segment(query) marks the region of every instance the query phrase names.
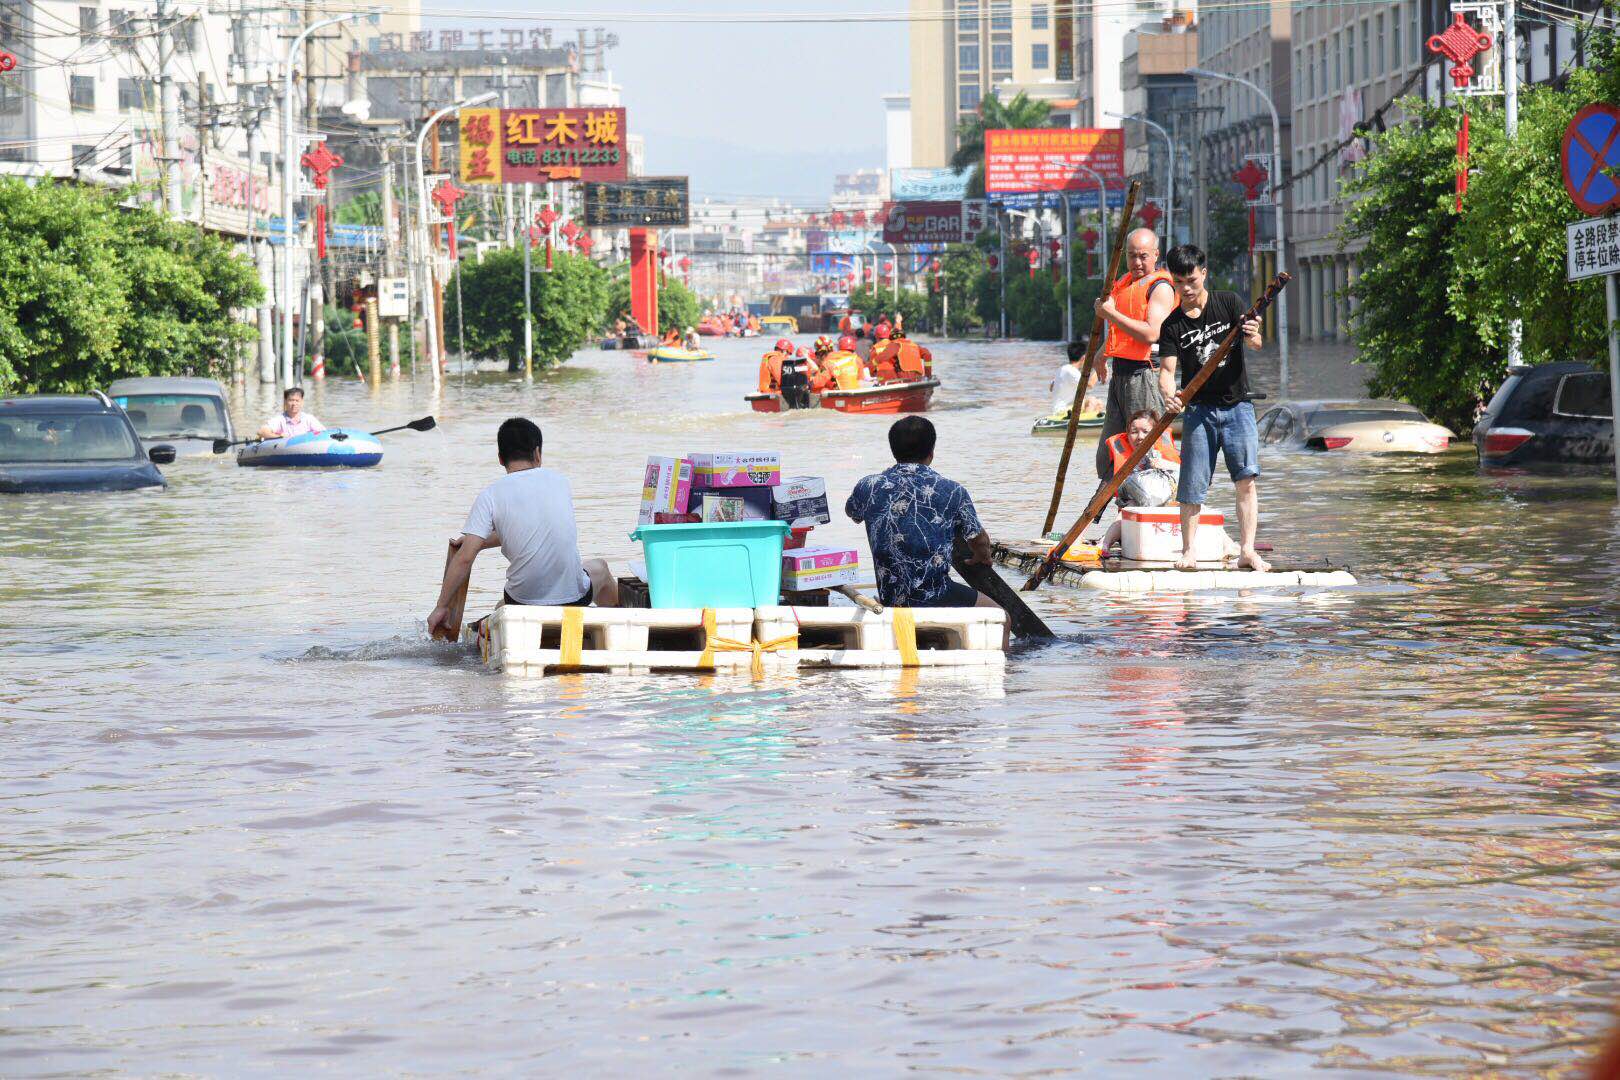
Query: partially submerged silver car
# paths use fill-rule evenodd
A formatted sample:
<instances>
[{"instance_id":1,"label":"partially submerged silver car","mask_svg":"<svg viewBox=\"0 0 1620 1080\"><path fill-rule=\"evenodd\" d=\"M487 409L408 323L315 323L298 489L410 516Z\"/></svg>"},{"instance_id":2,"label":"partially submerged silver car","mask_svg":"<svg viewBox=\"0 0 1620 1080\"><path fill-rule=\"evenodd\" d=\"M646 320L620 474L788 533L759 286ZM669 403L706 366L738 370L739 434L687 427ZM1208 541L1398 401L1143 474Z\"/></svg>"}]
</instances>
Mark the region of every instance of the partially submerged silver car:
<instances>
[{"instance_id":1,"label":"partially submerged silver car","mask_svg":"<svg viewBox=\"0 0 1620 1080\"><path fill-rule=\"evenodd\" d=\"M234 440L225 389L214 379L185 377L141 377L117 380L108 387L107 395L126 412L139 435L143 448L149 449L159 443L173 446L178 456L212 456L214 440Z\"/></svg>"}]
</instances>

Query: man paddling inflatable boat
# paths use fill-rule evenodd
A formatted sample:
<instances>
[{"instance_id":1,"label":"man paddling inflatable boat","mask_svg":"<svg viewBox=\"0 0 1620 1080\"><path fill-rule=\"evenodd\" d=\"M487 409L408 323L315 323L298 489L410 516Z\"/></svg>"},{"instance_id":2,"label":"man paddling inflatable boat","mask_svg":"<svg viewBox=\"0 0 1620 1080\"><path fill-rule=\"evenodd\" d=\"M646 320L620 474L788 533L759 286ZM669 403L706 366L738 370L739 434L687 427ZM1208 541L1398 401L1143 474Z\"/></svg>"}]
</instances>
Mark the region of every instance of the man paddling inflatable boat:
<instances>
[{"instance_id":1,"label":"man paddling inflatable boat","mask_svg":"<svg viewBox=\"0 0 1620 1080\"><path fill-rule=\"evenodd\" d=\"M452 600L467 586L474 561L482 549L499 546L509 563L502 600L507 604L545 606L618 606L618 588L605 559L580 560L570 484L561 473L541 466L542 432L535 423L522 417L504 421L497 433L498 457L507 474L486 487L475 499L455 548L456 552L446 565L438 601L427 622L430 637L450 624Z\"/></svg>"},{"instance_id":2,"label":"man paddling inflatable boat","mask_svg":"<svg viewBox=\"0 0 1620 1080\"><path fill-rule=\"evenodd\" d=\"M284 403L282 412L269 418L259 430L258 435L263 439L287 438L300 435L325 432L326 428L316 417L303 411L304 392L301 388L291 387L284 391Z\"/></svg>"}]
</instances>

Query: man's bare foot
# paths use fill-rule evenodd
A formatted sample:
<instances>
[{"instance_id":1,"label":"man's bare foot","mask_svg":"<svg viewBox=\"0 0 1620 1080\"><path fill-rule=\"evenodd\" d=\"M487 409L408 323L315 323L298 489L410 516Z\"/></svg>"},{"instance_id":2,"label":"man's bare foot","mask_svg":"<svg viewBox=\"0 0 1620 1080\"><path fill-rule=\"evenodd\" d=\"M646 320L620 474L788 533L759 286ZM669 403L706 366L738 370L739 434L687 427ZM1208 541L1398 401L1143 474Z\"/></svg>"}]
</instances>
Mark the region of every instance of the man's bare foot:
<instances>
[{"instance_id":1,"label":"man's bare foot","mask_svg":"<svg viewBox=\"0 0 1620 1080\"><path fill-rule=\"evenodd\" d=\"M1255 551L1251 549L1247 549L1242 552L1239 562L1239 568L1246 566L1256 571L1264 573L1270 570L1270 564Z\"/></svg>"},{"instance_id":2,"label":"man's bare foot","mask_svg":"<svg viewBox=\"0 0 1620 1080\"><path fill-rule=\"evenodd\" d=\"M1179 570L1188 571L1196 570L1197 566L1197 560L1193 554L1184 553L1181 557L1177 559L1174 565L1175 569Z\"/></svg>"}]
</instances>

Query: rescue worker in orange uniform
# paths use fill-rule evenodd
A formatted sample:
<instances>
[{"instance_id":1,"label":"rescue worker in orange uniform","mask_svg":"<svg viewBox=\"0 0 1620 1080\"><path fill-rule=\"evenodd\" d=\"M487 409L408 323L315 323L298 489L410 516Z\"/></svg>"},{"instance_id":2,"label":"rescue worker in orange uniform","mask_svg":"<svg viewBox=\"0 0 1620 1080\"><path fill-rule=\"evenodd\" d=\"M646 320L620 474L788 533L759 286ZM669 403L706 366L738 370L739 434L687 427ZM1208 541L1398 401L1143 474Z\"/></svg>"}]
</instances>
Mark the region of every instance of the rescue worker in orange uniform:
<instances>
[{"instance_id":1,"label":"rescue worker in orange uniform","mask_svg":"<svg viewBox=\"0 0 1620 1080\"><path fill-rule=\"evenodd\" d=\"M778 340L772 350L763 355L759 373L759 393L779 393L782 385L782 367L785 360L793 357L793 344L786 338Z\"/></svg>"},{"instance_id":2,"label":"rescue worker in orange uniform","mask_svg":"<svg viewBox=\"0 0 1620 1080\"><path fill-rule=\"evenodd\" d=\"M888 322L879 322L873 328L874 343L867 362L871 369L875 380L879 383L898 381L900 376L897 358L899 345L893 336L893 329Z\"/></svg>"},{"instance_id":3,"label":"rescue worker in orange uniform","mask_svg":"<svg viewBox=\"0 0 1620 1080\"><path fill-rule=\"evenodd\" d=\"M1157 236L1151 229L1139 228L1128 234L1126 245L1127 273L1112 285L1108 297L1095 303L1095 311L1107 321L1108 331L1102 354L1106 359L1108 385L1105 418L1096 453L1096 471L1100 480L1112 475L1107 447L1108 438L1126 431L1129 417L1142 411L1160 412L1165 407L1157 373L1152 363L1152 347L1158 340L1161 323L1177 307L1177 298L1167 270L1157 269L1159 254ZM1087 386L1088 391L1097 381L1095 374Z\"/></svg>"},{"instance_id":4,"label":"rescue worker in orange uniform","mask_svg":"<svg viewBox=\"0 0 1620 1080\"><path fill-rule=\"evenodd\" d=\"M894 347L889 354L897 368L899 381L910 382L927 378L928 368L922 348L908 338L898 324L891 334L890 341Z\"/></svg>"},{"instance_id":5,"label":"rescue worker in orange uniform","mask_svg":"<svg viewBox=\"0 0 1620 1080\"><path fill-rule=\"evenodd\" d=\"M828 376L821 389L853 390L860 387L865 371L864 365L855 349L857 342L852 336L845 335L838 341L838 348L828 354L823 364L823 369Z\"/></svg>"},{"instance_id":6,"label":"rescue worker in orange uniform","mask_svg":"<svg viewBox=\"0 0 1620 1080\"><path fill-rule=\"evenodd\" d=\"M832 339L824 335L818 337L812 347L811 373L811 390L817 393L835 384L835 379L828 363L828 357L836 350Z\"/></svg>"}]
</instances>

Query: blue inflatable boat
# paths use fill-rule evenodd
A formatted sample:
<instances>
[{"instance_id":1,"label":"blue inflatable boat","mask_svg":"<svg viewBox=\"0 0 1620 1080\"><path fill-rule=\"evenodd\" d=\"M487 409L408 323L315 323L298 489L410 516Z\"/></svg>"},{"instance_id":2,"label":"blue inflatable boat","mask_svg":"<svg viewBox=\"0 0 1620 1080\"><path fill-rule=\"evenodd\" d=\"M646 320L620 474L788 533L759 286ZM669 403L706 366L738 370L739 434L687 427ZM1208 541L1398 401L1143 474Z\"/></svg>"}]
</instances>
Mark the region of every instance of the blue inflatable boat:
<instances>
[{"instance_id":1,"label":"blue inflatable boat","mask_svg":"<svg viewBox=\"0 0 1620 1080\"><path fill-rule=\"evenodd\" d=\"M376 437L364 431L339 428L287 438L256 441L243 446L237 455L237 465L242 466L273 467L337 467L360 468L378 465L382 458L382 445Z\"/></svg>"}]
</instances>

